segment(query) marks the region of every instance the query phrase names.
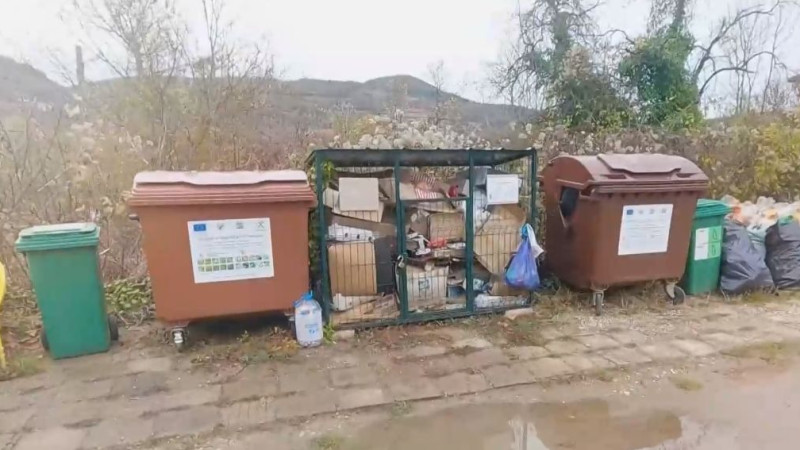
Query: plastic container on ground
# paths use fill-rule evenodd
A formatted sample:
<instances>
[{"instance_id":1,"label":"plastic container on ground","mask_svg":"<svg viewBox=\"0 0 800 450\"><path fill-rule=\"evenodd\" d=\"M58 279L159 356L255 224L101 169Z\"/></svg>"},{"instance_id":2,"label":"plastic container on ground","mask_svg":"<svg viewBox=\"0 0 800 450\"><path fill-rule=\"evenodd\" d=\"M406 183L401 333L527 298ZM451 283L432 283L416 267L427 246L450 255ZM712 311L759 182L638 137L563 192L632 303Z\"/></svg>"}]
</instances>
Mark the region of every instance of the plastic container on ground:
<instances>
[{"instance_id":1,"label":"plastic container on ground","mask_svg":"<svg viewBox=\"0 0 800 450\"><path fill-rule=\"evenodd\" d=\"M157 318L173 327L173 342L180 348L186 341L185 327L189 322L204 319L274 312L291 314L293 302L309 290L308 227L308 211L317 204L303 171L226 172L160 172L137 173L128 203L142 227L144 252L147 258L156 309Z\"/></svg>"},{"instance_id":2,"label":"plastic container on ground","mask_svg":"<svg viewBox=\"0 0 800 450\"><path fill-rule=\"evenodd\" d=\"M323 329L322 310L319 304L313 298L310 292L294 303L294 321L297 341L303 347L315 347L320 345L323 340Z\"/></svg>"},{"instance_id":3,"label":"plastic container on ground","mask_svg":"<svg viewBox=\"0 0 800 450\"><path fill-rule=\"evenodd\" d=\"M112 334L106 312L104 293L97 252L99 229L94 223L69 223L67 224L38 226L22 230L16 243L16 249L27 257L32 286L41 312L43 325L42 340L53 358L58 359L108 351Z\"/></svg>"},{"instance_id":4,"label":"plastic container on ground","mask_svg":"<svg viewBox=\"0 0 800 450\"><path fill-rule=\"evenodd\" d=\"M658 154L606 154L594 156L562 156L552 159L543 171L541 178L545 194L546 224L545 228L546 264L558 278L576 287L593 290L593 302L599 314L602 310L604 290L612 286L620 286L649 281L664 280L667 295L675 302L683 302L683 292L676 284L684 273L691 234L692 222L697 200L707 190L708 178L695 164L682 157Z\"/></svg>"},{"instance_id":5,"label":"plastic container on ground","mask_svg":"<svg viewBox=\"0 0 800 450\"><path fill-rule=\"evenodd\" d=\"M687 294L696 295L715 291L719 285L721 258L724 231L723 226L726 215L730 212L730 208L724 203L720 201L705 199L700 199L697 203L697 207L695 211L689 250L685 273L681 285Z\"/></svg>"}]
</instances>

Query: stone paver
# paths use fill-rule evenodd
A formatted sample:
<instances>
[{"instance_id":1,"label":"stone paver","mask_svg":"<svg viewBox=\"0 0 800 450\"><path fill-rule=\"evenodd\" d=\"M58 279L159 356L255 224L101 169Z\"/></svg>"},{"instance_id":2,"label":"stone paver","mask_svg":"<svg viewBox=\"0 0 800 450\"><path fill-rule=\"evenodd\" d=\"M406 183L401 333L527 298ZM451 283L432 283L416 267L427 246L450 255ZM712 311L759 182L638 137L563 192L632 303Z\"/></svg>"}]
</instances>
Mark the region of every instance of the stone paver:
<instances>
[{"instance_id":1,"label":"stone paver","mask_svg":"<svg viewBox=\"0 0 800 450\"><path fill-rule=\"evenodd\" d=\"M226 403L248 400L274 395L279 392L277 379L266 378L261 380L255 379L233 380L222 385L221 400Z\"/></svg>"},{"instance_id":2,"label":"stone paver","mask_svg":"<svg viewBox=\"0 0 800 450\"><path fill-rule=\"evenodd\" d=\"M387 394L391 400L398 401L404 401L428 399L442 396L443 393L430 378L422 376L412 378L403 380L395 380L387 385Z\"/></svg>"},{"instance_id":3,"label":"stone paver","mask_svg":"<svg viewBox=\"0 0 800 450\"><path fill-rule=\"evenodd\" d=\"M538 346L523 346L519 347L513 347L506 350L506 351L512 359L516 359L522 361L544 357L550 355L550 353L546 348Z\"/></svg>"},{"instance_id":4,"label":"stone paver","mask_svg":"<svg viewBox=\"0 0 800 450\"><path fill-rule=\"evenodd\" d=\"M462 370L467 369L466 359L462 356L452 355L442 357L433 359L424 362L424 374L433 377L441 377Z\"/></svg>"},{"instance_id":5,"label":"stone paver","mask_svg":"<svg viewBox=\"0 0 800 450\"><path fill-rule=\"evenodd\" d=\"M690 356L701 357L710 355L716 353L716 350L710 345L700 341L691 339L676 339L671 341L669 343Z\"/></svg>"},{"instance_id":6,"label":"stone paver","mask_svg":"<svg viewBox=\"0 0 800 450\"><path fill-rule=\"evenodd\" d=\"M555 355L571 354L576 353L585 352L588 348L580 342L570 339L560 339L548 343L544 346L549 352Z\"/></svg>"},{"instance_id":7,"label":"stone paver","mask_svg":"<svg viewBox=\"0 0 800 450\"><path fill-rule=\"evenodd\" d=\"M610 336L615 340L621 344L624 345L642 344L647 343L648 339L647 336L640 332L633 330L627 330L611 333L610 332Z\"/></svg>"},{"instance_id":8,"label":"stone paver","mask_svg":"<svg viewBox=\"0 0 800 450\"><path fill-rule=\"evenodd\" d=\"M172 359L165 357L156 357L158 358L135 359L127 363L127 368L131 373L148 372L166 372L171 370L172 366Z\"/></svg>"},{"instance_id":9,"label":"stone paver","mask_svg":"<svg viewBox=\"0 0 800 450\"><path fill-rule=\"evenodd\" d=\"M338 391L337 409L341 410L345 410L386 404L389 400L385 392L380 387L365 387L363 388L355 388L340 390Z\"/></svg>"},{"instance_id":10,"label":"stone paver","mask_svg":"<svg viewBox=\"0 0 800 450\"><path fill-rule=\"evenodd\" d=\"M608 368L611 362L601 357L594 355L568 355L560 358L568 365L579 372L585 372L607 368Z\"/></svg>"},{"instance_id":11,"label":"stone paver","mask_svg":"<svg viewBox=\"0 0 800 450\"><path fill-rule=\"evenodd\" d=\"M640 351L648 356L655 361L666 361L685 358L685 354L669 344L668 342L655 342L657 343L641 345L637 347Z\"/></svg>"},{"instance_id":12,"label":"stone paver","mask_svg":"<svg viewBox=\"0 0 800 450\"><path fill-rule=\"evenodd\" d=\"M145 372L139 374L116 378L112 388L111 396L142 397L164 392L168 389L167 376L164 372Z\"/></svg>"},{"instance_id":13,"label":"stone paver","mask_svg":"<svg viewBox=\"0 0 800 450\"><path fill-rule=\"evenodd\" d=\"M272 404L278 419L282 419L308 416L325 413L335 412L337 408L337 398L336 391L328 389L315 391L308 391L285 397L277 398Z\"/></svg>"},{"instance_id":14,"label":"stone paver","mask_svg":"<svg viewBox=\"0 0 800 450\"><path fill-rule=\"evenodd\" d=\"M185 407L196 406L218 402L221 396L222 386L216 385L200 388L175 391L162 394L158 396L160 401L159 409L173 409Z\"/></svg>"},{"instance_id":15,"label":"stone paver","mask_svg":"<svg viewBox=\"0 0 800 450\"><path fill-rule=\"evenodd\" d=\"M458 395L483 391L489 388L487 381L481 374L471 374L460 372L435 379L436 386L447 396Z\"/></svg>"},{"instance_id":16,"label":"stone paver","mask_svg":"<svg viewBox=\"0 0 800 450\"><path fill-rule=\"evenodd\" d=\"M54 398L55 402L69 402L89 400L110 396L115 380L113 379L106 379L97 381L81 381L66 383L60 388Z\"/></svg>"},{"instance_id":17,"label":"stone paver","mask_svg":"<svg viewBox=\"0 0 800 450\"><path fill-rule=\"evenodd\" d=\"M114 446L135 444L149 439L154 435L155 425L152 418L142 418L128 419L112 418L103 421L87 430L87 434L82 444L82 447L91 448L98 447L102 448Z\"/></svg>"},{"instance_id":18,"label":"stone paver","mask_svg":"<svg viewBox=\"0 0 800 450\"><path fill-rule=\"evenodd\" d=\"M590 335L576 336L575 339L580 342L587 347L592 350L599 350L617 347L620 345L617 341L606 335L600 334Z\"/></svg>"},{"instance_id":19,"label":"stone paver","mask_svg":"<svg viewBox=\"0 0 800 450\"><path fill-rule=\"evenodd\" d=\"M346 387L364 385L375 383L377 382L377 375L368 366L362 366L360 367L354 367L335 369L331 370L330 372L332 384L335 387Z\"/></svg>"},{"instance_id":20,"label":"stone paver","mask_svg":"<svg viewBox=\"0 0 800 450\"><path fill-rule=\"evenodd\" d=\"M626 366L634 364L642 364L650 362L651 358L645 354L633 348L626 348L621 348L613 349L601 352L600 355L601 356L620 366Z\"/></svg>"},{"instance_id":21,"label":"stone paver","mask_svg":"<svg viewBox=\"0 0 800 450\"><path fill-rule=\"evenodd\" d=\"M26 425L34 414L34 409L25 409L23 410L5 412L0 412L0 434L5 433L14 433L26 426Z\"/></svg>"},{"instance_id":22,"label":"stone paver","mask_svg":"<svg viewBox=\"0 0 800 450\"><path fill-rule=\"evenodd\" d=\"M79 448L86 434L86 430L80 429L70 429L62 427L57 427L25 434L13 449L18 450L75 450Z\"/></svg>"},{"instance_id":23,"label":"stone paver","mask_svg":"<svg viewBox=\"0 0 800 450\"><path fill-rule=\"evenodd\" d=\"M500 388L510 386L533 383L536 380L534 376L520 364L512 365L496 365L485 368L481 370L490 386L494 388Z\"/></svg>"},{"instance_id":24,"label":"stone paver","mask_svg":"<svg viewBox=\"0 0 800 450\"><path fill-rule=\"evenodd\" d=\"M177 435L185 435L196 434L210 431L221 424L222 419L220 409L213 406L202 406L192 408L158 413L154 418L154 435L157 437L163 437Z\"/></svg>"},{"instance_id":25,"label":"stone paver","mask_svg":"<svg viewBox=\"0 0 800 450\"><path fill-rule=\"evenodd\" d=\"M575 372L576 371L566 364L563 360L559 358L545 357L528 362L525 366L537 380L542 380L554 377L561 376Z\"/></svg>"},{"instance_id":26,"label":"stone paver","mask_svg":"<svg viewBox=\"0 0 800 450\"><path fill-rule=\"evenodd\" d=\"M99 422L108 412L102 409L103 402L72 402L74 403L59 404L56 408L51 405L44 405L38 409L28 423L29 427L40 430L54 428L60 426L71 426Z\"/></svg>"},{"instance_id":27,"label":"stone paver","mask_svg":"<svg viewBox=\"0 0 800 450\"><path fill-rule=\"evenodd\" d=\"M247 401L235 403L223 408L222 409L222 422L226 427L239 428L253 426L271 422L276 419L275 409L272 404L265 399L258 399L260 400Z\"/></svg>"},{"instance_id":28,"label":"stone paver","mask_svg":"<svg viewBox=\"0 0 800 450\"><path fill-rule=\"evenodd\" d=\"M699 339L709 344L719 351L728 350L747 345L747 340L738 336L726 333L719 332L717 333L711 333L700 336Z\"/></svg>"},{"instance_id":29,"label":"stone paver","mask_svg":"<svg viewBox=\"0 0 800 450\"><path fill-rule=\"evenodd\" d=\"M464 361L464 366L475 369L493 365L506 364L510 362L509 358L504 353L500 348L489 348L474 352L463 357Z\"/></svg>"},{"instance_id":30,"label":"stone paver","mask_svg":"<svg viewBox=\"0 0 800 450\"><path fill-rule=\"evenodd\" d=\"M569 334L561 328L554 327L542 328L539 333L542 338L546 340L554 340L562 338Z\"/></svg>"},{"instance_id":31,"label":"stone paver","mask_svg":"<svg viewBox=\"0 0 800 450\"><path fill-rule=\"evenodd\" d=\"M460 349L465 348L481 349L488 348L494 346L488 340L481 338L474 337L476 338L472 338L462 339L457 341L452 344L452 348Z\"/></svg>"},{"instance_id":32,"label":"stone paver","mask_svg":"<svg viewBox=\"0 0 800 450\"><path fill-rule=\"evenodd\" d=\"M288 366L278 368L278 384L281 393L290 393L323 389L328 387L328 375L325 371L310 370L306 367Z\"/></svg>"},{"instance_id":33,"label":"stone paver","mask_svg":"<svg viewBox=\"0 0 800 450\"><path fill-rule=\"evenodd\" d=\"M10 445L13 439L14 439L14 435L10 434L6 434L0 433L0 449L6 449L6 447L10 447Z\"/></svg>"},{"instance_id":34,"label":"stone paver","mask_svg":"<svg viewBox=\"0 0 800 450\"><path fill-rule=\"evenodd\" d=\"M397 353L394 356L398 359L418 359L443 355L449 350L443 346L417 346Z\"/></svg>"}]
</instances>

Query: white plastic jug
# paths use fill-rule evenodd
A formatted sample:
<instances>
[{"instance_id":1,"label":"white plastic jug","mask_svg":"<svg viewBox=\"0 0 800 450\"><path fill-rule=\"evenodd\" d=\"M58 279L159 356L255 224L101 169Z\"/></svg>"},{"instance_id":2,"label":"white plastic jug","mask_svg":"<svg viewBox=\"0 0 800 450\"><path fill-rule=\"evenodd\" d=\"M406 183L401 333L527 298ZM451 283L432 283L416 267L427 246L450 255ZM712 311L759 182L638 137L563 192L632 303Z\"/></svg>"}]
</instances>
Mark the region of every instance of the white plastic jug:
<instances>
[{"instance_id":1,"label":"white plastic jug","mask_svg":"<svg viewBox=\"0 0 800 450\"><path fill-rule=\"evenodd\" d=\"M294 303L294 318L297 342L303 347L312 347L319 346L323 340L323 330L322 311L320 306L313 298L310 291Z\"/></svg>"}]
</instances>

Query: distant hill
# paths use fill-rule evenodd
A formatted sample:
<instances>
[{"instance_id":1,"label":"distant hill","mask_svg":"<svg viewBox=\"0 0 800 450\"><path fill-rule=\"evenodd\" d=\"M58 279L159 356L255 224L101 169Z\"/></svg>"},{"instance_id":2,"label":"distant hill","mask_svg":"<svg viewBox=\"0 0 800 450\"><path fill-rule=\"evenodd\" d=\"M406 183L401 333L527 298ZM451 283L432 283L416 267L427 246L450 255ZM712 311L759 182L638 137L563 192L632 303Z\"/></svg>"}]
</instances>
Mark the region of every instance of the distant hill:
<instances>
[{"instance_id":1,"label":"distant hill","mask_svg":"<svg viewBox=\"0 0 800 450\"><path fill-rule=\"evenodd\" d=\"M372 114L380 114L384 112L398 86L405 86L407 104L405 113L407 118L424 118L434 111L436 104L437 91L434 86L418 78L407 75L396 75L377 78L363 82L323 80L307 78L281 82L284 88L279 96L284 101L278 101L279 105L284 104L288 107L310 106L319 108L332 109L339 105L350 104L357 113ZM445 91L441 97L446 100L452 100L456 106L463 122L476 123L491 126L504 126L515 120L530 118L534 113L530 110L513 106L475 102Z\"/></svg>"},{"instance_id":2,"label":"distant hill","mask_svg":"<svg viewBox=\"0 0 800 450\"><path fill-rule=\"evenodd\" d=\"M347 104L357 114L381 114L385 112L399 86L404 87L406 104L404 110L406 119L425 119L435 110L438 92L434 86L416 77L405 75L396 75L377 78L364 82L306 79L279 81L279 88L273 97L274 107L279 115L290 121L301 115L312 118L312 128L326 128L330 126L331 113ZM0 55L0 113L6 114L18 111L20 103L50 105L57 108L68 102L72 94L71 90L52 81L42 72L28 65ZM530 119L533 114L531 110L505 105L478 103L447 92L441 94L443 100L450 100L455 104L462 123L475 123L490 127L503 127L515 120ZM86 86L107 87L114 85L113 79Z\"/></svg>"},{"instance_id":3,"label":"distant hill","mask_svg":"<svg viewBox=\"0 0 800 450\"><path fill-rule=\"evenodd\" d=\"M0 56L0 112L7 114L15 111L20 103L39 103L44 105L61 106L71 97L68 89L52 81L42 72L27 64L17 62L7 57Z\"/></svg>"}]
</instances>

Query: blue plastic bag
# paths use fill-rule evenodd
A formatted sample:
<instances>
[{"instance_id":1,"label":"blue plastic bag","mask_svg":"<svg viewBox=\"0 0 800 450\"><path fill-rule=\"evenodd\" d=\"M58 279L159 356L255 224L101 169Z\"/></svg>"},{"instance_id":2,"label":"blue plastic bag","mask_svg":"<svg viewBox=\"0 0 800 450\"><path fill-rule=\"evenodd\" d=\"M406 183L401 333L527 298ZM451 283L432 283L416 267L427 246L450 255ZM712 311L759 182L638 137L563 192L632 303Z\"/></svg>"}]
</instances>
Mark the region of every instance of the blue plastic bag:
<instances>
[{"instance_id":1,"label":"blue plastic bag","mask_svg":"<svg viewBox=\"0 0 800 450\"><path fill-rule=\"evenodd\" d=\"M516 253L512 258L506 270L504 279L506 284L514 288L531 291L537 289L540 285L540 280L537 265L537 257L543 252L536 241L532 227L528 223L521 228L522 241L520 243Z\"/></svg>"}]
</instances>

